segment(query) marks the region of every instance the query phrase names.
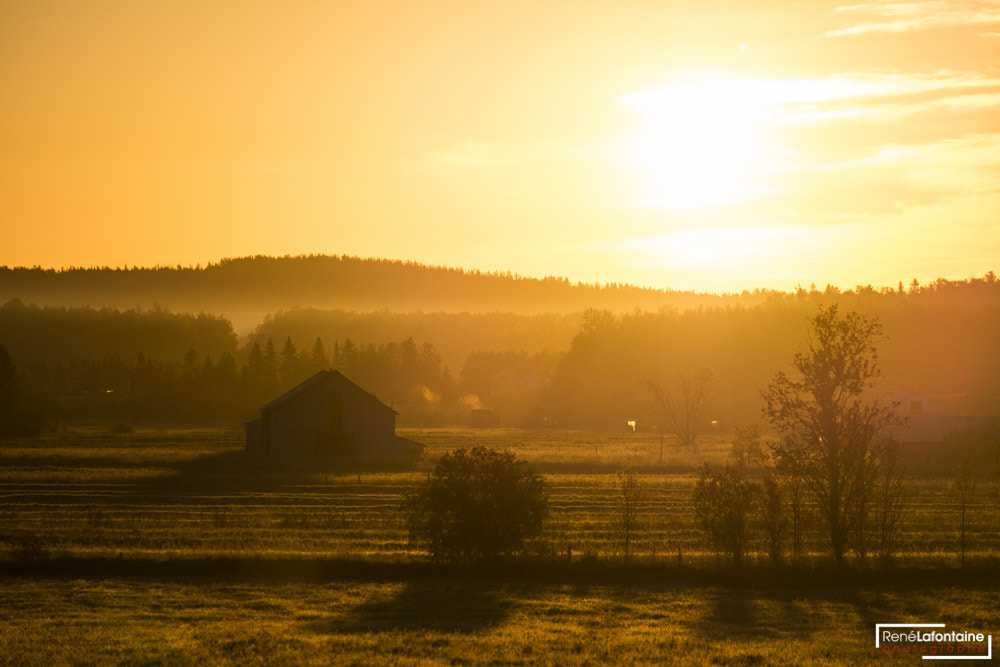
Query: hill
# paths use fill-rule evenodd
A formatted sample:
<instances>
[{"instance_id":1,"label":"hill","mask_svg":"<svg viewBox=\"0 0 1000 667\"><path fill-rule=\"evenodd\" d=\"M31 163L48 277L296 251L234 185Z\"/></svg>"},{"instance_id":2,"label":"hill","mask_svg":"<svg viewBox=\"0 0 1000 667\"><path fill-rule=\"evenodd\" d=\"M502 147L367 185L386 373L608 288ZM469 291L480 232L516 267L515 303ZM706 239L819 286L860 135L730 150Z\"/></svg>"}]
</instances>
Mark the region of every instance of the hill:
<instances>
[{"instance_id":1,"label":"hill","mask_svg":"<svg viewBox=\"0 0 1000 667\"><path fill-rule=\"evenodd\" d=\"M369 311L388 309L392 311L459 312L575 313L594 306L618 312L721 305L734 300L746 305L764 299L769 292L758 291L728 296L646 288L623 284L582 284L555 277L536 279L507 273L492 273L426 265L406 261L323 255L277 257L257 256L225 259L203 266L47 269L39 267L0 267L0 304L14 298L41 305L141 308L161 307L176 312L207 312L226 315L238 331L245 331L260 321L265 314L292 307Z\"/></svg>"}]
</instances>

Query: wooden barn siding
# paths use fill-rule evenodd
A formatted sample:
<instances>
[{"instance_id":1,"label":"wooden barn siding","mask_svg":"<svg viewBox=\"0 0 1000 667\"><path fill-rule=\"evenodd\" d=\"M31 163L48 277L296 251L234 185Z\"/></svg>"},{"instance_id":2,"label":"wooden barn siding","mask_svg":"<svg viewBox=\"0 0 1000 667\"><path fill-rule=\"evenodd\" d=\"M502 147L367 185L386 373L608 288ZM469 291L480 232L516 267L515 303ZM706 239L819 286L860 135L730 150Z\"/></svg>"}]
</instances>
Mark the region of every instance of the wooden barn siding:
<instances>
[{"instance_id":1,"label":"wooden barn siding","mask_svg":"<svg viewBox=\"0 0 1000 667\"><path fill-rule=\"evenodd\" d=\"M354 456L361 458L400 458L400 448L395 441L395 414L380 402L345 382L338 382L334 380L320 383L303 391L267 412L264 418L269 420L270 456L313 457L316 434L331 432L330 417L330 392L341 391L342 411L340 432L352 434L354 438Z\"/></svg>"}]
</instances>

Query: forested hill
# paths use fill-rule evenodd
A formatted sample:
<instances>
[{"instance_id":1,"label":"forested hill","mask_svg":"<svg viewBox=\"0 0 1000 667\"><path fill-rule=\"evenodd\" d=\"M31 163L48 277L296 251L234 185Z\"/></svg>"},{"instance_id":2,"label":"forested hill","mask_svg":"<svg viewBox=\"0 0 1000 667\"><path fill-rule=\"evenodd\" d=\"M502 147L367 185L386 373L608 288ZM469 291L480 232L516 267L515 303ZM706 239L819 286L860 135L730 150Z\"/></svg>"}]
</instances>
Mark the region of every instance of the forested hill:
<instances>
[{"instance_id":1,"label":"forested hill","mask_svg":"<svg viewBox=\"0 0 1000 667\"><path fill-rule=\"evenodd\" d=\"M680 308L723 305L727 297L614 284L602 286L574 283L562 278L534 279L507 273L492 273L428 266L412 262L339 256L312 255L291 257L256 256L222 260L203 267L91 268L46 269L0 267L0 304L12 298L41 305L85 306L126 308L159 306L177 312L207 312L223 314L239 325L240 320L255 323L266 313L295 306L363 311L387 309L394 311L569 313L592 307L624 312L636 309L655 310L665 306ZM748 305L766 295L758 292L728 298Z\"/></svg>"}]
</instances>

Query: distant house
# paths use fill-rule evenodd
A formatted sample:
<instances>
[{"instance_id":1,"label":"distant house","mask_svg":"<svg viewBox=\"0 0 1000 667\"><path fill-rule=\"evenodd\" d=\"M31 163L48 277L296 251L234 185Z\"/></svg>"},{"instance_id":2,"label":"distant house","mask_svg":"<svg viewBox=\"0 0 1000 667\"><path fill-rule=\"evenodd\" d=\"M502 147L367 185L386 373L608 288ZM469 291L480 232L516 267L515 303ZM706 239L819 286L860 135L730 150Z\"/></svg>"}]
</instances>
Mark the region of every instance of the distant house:
<instances>
[{"instance_id":1,"label":"distant house","mask_svg":"<svg viewBox=\"0 0 1000 667\"><path fill-rule=\"evenodd\" d=\"M942 416L949 414L946 408L927 396L914 390L910 390L902 393L894 397L892 400L899 404L897 411L897 415L905 417L932 415Z\"/></svg>"},{"instance_id":2,"label":"distant house","mask_svg":"<svg viewBox=\"0 0 1000 667\"><path fill-rule=\"evenodd\" d=\"M395 435L395 411L336 371L325 369L260 408L261 418L246 423L246 450L248 454L277 459L348 459L372 461L404 460L419 457L423 450L423 445Z\"/></svg>"},{"instance_id":3,"label":"distant house","mask_svg":"<svg viewBox=\"0 0 1000 667\"><path fill-rule=\"evenodd\" d=\"M909 390L890 399L898 404L896 414L906 420L906 426L893 428L893 435L899 440L906 443L923 442L941 442L951 433L970 427L982 426L993 421L990 417L959 416L950 414L947 408L920 392Z\"/></svg>"}]
</instances>

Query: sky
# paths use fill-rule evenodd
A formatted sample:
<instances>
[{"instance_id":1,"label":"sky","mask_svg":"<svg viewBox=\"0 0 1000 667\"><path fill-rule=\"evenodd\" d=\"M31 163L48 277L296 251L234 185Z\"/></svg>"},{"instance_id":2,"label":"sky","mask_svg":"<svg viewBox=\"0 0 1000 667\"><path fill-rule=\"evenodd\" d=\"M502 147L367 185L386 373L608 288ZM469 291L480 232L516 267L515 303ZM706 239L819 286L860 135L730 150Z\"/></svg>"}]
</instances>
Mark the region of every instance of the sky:
<instances>
[{"instance_id":1,"label":"sky","mask_svg":"<svg viewBox=\"0 0 1000 667\"><path fill-rule=\"evenodd\" d=\"M223 257L323 253L414 260L430 264L702 291L732 291L761 287L886 285L978 276L1000 268L1000 0L686 2L622 0L615 2L428 1L370 2L131 0L8 0L0 5L0 264L52 267L205 264Z\"/></svg>"}]
</instances>

